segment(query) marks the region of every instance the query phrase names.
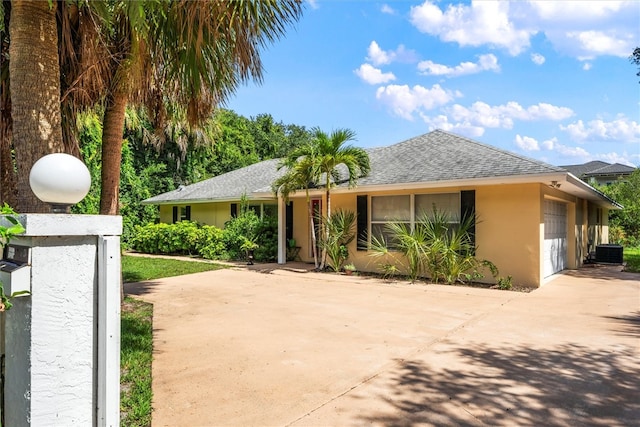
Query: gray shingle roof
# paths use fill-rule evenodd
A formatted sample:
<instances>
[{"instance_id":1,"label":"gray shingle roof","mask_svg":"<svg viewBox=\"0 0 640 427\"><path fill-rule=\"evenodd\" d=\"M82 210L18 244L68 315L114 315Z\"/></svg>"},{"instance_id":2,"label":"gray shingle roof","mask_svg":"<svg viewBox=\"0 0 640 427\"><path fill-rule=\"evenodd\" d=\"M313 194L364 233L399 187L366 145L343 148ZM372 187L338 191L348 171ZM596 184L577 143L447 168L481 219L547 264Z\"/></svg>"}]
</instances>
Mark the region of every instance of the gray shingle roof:
<instances>
[{"instance_id":1,"label":"gray shingle roof","mask_svg":"<svg viewBox=\"0 0 640 427\"><path fill-rule=\"evenodd\" d=\"M212 200L239 200L245 194L250 197L257 190L265 188L268 190L275 179L284 173L284 169L280 171L276 170L280 159L271 159L251 165L190 185L147 199L142 203L149 204L157 204L173 202L182 202Z\"/></svg>"},{"instance_id":2,"label":"gray shingle roof","mask_svg":"<svg viewBox=\"0 0 640 427\"><path fill-rule=\"evenodd\" d=\"M522 156L460 136L439 130L432 132L386 147L367 150L370 156L371 172L368 176L358 180L359 186L419 183L480 178L503 177L565 172L564 169ZM252 165L179 189L147 199L143 203L156 204L177 201L183 202L192 201L239 199L243 192L250 196L252 192L263 193L269 192L271 183L285 171L277 171L278 159L273 159Z\"/></svg>"},{"instance_id":3,"label":"gray shingle roof","mask_svg":"<svg viewBox=\"0 0 640 427\"><path fill-rule=\"evenodd\" d=\"M358 180L358 185L382 185L429 182L482 178L563 172L560 168L503 150L466 138L440 130L438 130L386 147L370 150L371 172L369 176Z\"/></svg>"},{"instance_id":4,"label":"gray shingle roof","mask_svg":"<svg viewBox=\"0 0 640 427\"><path fill-rule=\"evenodd\" d=\"M636 168L618 163L611 164L601 161L592 161L584 164L576 165L565 165L560 167L568 171L574 175L581 178L603 175L625 175L633 173Z\"/></svg>"}]
</instances>

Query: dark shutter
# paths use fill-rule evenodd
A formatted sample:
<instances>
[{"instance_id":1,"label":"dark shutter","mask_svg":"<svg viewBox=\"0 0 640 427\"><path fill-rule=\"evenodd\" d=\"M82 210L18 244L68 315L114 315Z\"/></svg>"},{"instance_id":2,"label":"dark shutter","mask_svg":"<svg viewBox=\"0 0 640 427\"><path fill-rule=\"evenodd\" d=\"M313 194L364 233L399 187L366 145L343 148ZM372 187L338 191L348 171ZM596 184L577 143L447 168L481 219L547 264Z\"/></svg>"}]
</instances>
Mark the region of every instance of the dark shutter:
<instances>
[{"instance_id":1,"label":"dark shutter","mask_svg":"<svg viewBox=\"0 0 640 427\"><path fill-rule=\"evenodd\" d=\"M172 213L173 211L173 221L171 222L175 223L178 222L179 216L179 210L177 206L173 206Z\"/></svg>"},{"instance_id":2,"label":"dark shutter","mask_svg":"<svg viewBox=\"0 0 640 427\"><path fill-rule=\"evenodd\" d=\"M461 217L463 221L469 217L473 218L471 219L472 223L469 232L471 239L473 245L475 245L476 220L475 213L475 190L469 190L467 191L461 191Z\"/></svg>"},{"instance_id":3,"label":"dark shutter","mask_svg":"<svg viewBox=\"0 0 640 427\"><path fill-rule=\"evenodd\" d=\"M368 250L368 195L358 195L357 198L357 250Z\"/></svg>"},{"instance_id":4,"label":"dark shutter","mask_svg":"<svg viewBox=\"0 0 640 427\"><path fill-rule=\"evenodd\" d=\"M238 204L236 203L231 203L230 208L230 214L231 218L235 218L237 217L238 209Z\"/></svg>"},{"instance_id":5,"label":"dark shutter","mask_svg":"<svg viewBox=\"0 0 640 427\"><path fill-rule=\"evenodd\" d=\"M288 241L293 238L293 201L290 201L286 206L286 210L285 214L286 218L285 220L286 234L286 240Z\"/></svg>"},{"instance_id":6,"label":"dark shutter","mask_svg":"<svg viewBox=\"0 0 640 427\"><path fill-rule=\"evenodd\" d=\"M188 221L192 220L191 219L191 206L186 206L185 211L185 219Z\"/></svg>"}]
</instances>

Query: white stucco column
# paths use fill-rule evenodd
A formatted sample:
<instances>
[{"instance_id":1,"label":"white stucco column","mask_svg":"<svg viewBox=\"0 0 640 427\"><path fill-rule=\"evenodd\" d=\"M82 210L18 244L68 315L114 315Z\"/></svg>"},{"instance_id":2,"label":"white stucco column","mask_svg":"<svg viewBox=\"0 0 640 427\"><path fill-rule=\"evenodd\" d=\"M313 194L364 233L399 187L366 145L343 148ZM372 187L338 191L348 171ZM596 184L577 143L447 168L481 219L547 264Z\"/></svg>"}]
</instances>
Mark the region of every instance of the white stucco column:
<instances>
[{"instance_id":1,"label":"white stucco column","mask_svg":"<svg viewBox=\"0 0 640 427\"><path fill-rule=\"evenodd\" d=\"M286 205L283 198L278 193L278 258L278 264L285 264L286 262Z\"/></svg>"},{"instance_id":2,"label":"white stucco column","mask_svg":"<svg viewBox=\"0 0 640 427\"><path fill-rule=\"evenodd\" d=\"M5 349L5 381L3 389L5 425L14 426L119 426L120 336L120 294L121 278L120 255L120 237L122 230L122 217L116 216L49 214L27 214L17 216L27 231L11 241L11 245L27 256L30 273L30 295L13 298L14 307L5 313L5 329L0 331ZM2 272L3 282L12 280L11 273Z\"/></svg>"}]
</instances>

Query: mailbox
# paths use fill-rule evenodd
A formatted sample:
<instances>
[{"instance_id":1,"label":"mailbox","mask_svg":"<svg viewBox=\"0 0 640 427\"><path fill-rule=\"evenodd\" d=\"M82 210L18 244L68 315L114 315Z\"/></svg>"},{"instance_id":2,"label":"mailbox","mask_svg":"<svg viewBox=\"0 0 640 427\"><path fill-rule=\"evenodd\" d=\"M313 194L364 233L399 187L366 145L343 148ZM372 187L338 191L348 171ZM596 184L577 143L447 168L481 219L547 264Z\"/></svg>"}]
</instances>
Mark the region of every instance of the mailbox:
<instances>
[{"instance_id":1,"label":"mailbox","mask_svg":"<svg viewBox=\"0 0 640 427\"><path fill-rule=\"evenodd\" d=\"M5 294L8 296L15 294L22 295L31 292L31 276L30 253L30 248L25 246L15 245L10 245L5 246L3 259L0 262L0 281L3 286Z\"/></svg>"}]
</instances>

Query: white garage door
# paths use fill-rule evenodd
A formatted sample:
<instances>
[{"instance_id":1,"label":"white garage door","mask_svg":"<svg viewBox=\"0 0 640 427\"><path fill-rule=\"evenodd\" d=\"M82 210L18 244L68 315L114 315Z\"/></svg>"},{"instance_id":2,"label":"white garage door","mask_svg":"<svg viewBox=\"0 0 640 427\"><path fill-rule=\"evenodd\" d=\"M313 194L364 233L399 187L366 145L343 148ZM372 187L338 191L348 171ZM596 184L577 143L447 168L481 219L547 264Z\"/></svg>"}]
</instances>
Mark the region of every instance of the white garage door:
<instances>
[{"instance_id":1,"label":"white garage door","mask_svg":"<svg viewBox=\"0 0 640 427\"><path fill-rule=\"evenodd\" d=\"M567 204L548 200L545 200L544 211L544 278L567 268Z\"/></svg>"}]
</instances>

